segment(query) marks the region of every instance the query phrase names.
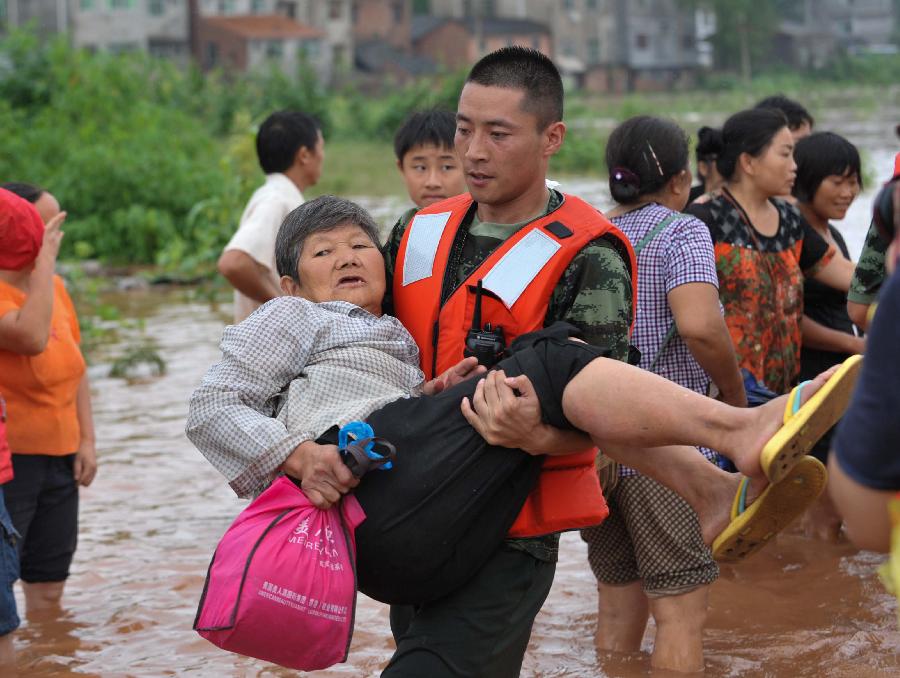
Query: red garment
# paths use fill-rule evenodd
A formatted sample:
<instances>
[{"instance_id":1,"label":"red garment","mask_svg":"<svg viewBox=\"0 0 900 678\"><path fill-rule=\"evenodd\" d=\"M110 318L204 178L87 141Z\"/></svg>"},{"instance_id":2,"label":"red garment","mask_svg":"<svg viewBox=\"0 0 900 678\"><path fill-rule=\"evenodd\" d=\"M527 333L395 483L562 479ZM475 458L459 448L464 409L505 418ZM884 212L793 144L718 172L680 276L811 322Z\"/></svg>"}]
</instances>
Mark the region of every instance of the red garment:
<instances>
[{"instance_id":1,"label":"red garment","mask_svg":"<svg viewBox=\"0 0 900 678\"><path fill-rule=\"evenodd\" d=\"M9 191L0 188L0 269L9 270L20 270L34 262L40 250L44 232L44 224L37 210L32 204Z\"/></svg>"},{"instance_id":2,"label":"red garment","mask_svg":"<svg viewBox=\"0 0 900 678\"><path fill-rule=\"evenodd\" d=\"M421 367L429 379L463 359L463 347L474 316L474 287L480 279L488 292L482 298L482 322L503 329L507 345L519 335L542 328L552 293L572 259L590 242L607 233L619 239L627 252L633 252L627 238L592 206L568 194L558 208L528 224L504 242L441 304L442 288L455 237L474 204L469 193L439 202L419 211L405 232L398 252L393 282L394 311L419 345ZM594 465L596 449L545 459L540 477L509 533L513 537L536 536L599 524L608 514ZM637 300L636 281L633 277L632 299ZM630 270L637 270L631 253Z\"/></svg>"},{"instance_id":3,"label":"red garment","mask_svg":"<svg viewBox=\"0 0 900 678\"><path fill-rule=\"evenodd\" d=\"M0 485L7 482L13 478L13 469L11 461L11 452L8 443L5 424L6 418L6 408L5 401L0 394Z\"/></svg>"}]
</instances>

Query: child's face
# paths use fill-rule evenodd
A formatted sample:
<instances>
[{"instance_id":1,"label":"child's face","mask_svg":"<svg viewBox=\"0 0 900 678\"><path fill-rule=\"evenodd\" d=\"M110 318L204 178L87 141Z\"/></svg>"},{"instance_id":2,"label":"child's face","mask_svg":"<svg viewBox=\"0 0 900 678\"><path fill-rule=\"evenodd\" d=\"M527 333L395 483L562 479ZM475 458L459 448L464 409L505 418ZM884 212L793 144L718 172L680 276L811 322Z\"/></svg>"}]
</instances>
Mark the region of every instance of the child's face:
<instances>
[{"instance_id":1,"label":"child's face","mask_svg":"<svg viewBox=\"0 0 900 678\"><path fill-rule=\"evenodd\" d=\"M418 145L411 148L397 164L405 182L409 196L418 207L422 208L449 197L462 193L466 190L465 179L461 166L453 149L431 145Z\"/></svg>"}]
</instances>

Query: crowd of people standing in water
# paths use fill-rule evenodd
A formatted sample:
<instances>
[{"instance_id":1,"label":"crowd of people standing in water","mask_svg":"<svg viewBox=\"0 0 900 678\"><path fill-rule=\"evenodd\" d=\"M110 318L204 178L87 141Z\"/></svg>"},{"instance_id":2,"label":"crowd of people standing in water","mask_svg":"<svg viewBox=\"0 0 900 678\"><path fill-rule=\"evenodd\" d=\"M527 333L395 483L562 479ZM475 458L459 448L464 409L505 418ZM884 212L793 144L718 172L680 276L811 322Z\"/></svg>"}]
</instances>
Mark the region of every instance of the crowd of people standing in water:
<instances>
[{"instance_id":1,"label":"crowd of people standing in water","mask_svg":"<svg viewBox=\"0 0 900 678\"><path fill-rule=\"evenodd\" d=\"M863 547L889 550L889 500L900 487L900 360L900 283L889 275L896 258L900 166L876 198L873 223L857 266L836 226L864 186L857 147L837 133L815 130L813 116L796 102L777 95L729 117L719 129L701 127L694 150L700 184L693 187L688 134L670 119L642 114L622 122L611 133L604 153L614 207L604 214L546 180L549 160L565 142L562 81L552 61L534 50L510 46L483 57L469 72L456 111L426 110L412 113L394 137L397 166L414 205L399 218L382 247L372 218L351 202L328 195L306 203L302 192L319 181L326 145L316 120L300 111L276 111L261 124L255 142L265 182L252 196L218 266L235 289L235 324L224 331L222 361L212 367L191 399L187 434L239 496L255 497L279 474L293 478L316 507L327 508L354 491L371 519L360 527L360 591L377 590L390 605L390 629L397 646L383 676L518 676L534 620L553 584L561 531L580 529L598 591L596 647L605 651L638 651L651 615L657 627L651 661L655 668L700 672L709 593L722 561L738 562L771 538L771 533L745 544L765 520L781 528L798 514L809 538L839 539L843 529ZM24 183L0 189L0 394L6 399L6 448L0 427L1 536L0 661L12 661L12 633L18 624L12 588L20 567L28 606L58 606L77 541L77 486L90 484L96 471L90 403L74 308L54 270L64 216L50 194ZM459 511L472 527L448 544L431 582L440 595L413 595L417 561L401 582L377 578L366 563L390 557L377 551L377 526L399 526L424 544L443 516ZM398 446L397 472L360 477L345 464L337 445L336 428L361 418ZM773 471L768 442L795 416L822 420L815 408L833 410L806 453ZM846 407L855 355L867 355L845 421L828 431ZM830 492L821 493L825 463L830 467Z\"/></svg>"}]
</instances>

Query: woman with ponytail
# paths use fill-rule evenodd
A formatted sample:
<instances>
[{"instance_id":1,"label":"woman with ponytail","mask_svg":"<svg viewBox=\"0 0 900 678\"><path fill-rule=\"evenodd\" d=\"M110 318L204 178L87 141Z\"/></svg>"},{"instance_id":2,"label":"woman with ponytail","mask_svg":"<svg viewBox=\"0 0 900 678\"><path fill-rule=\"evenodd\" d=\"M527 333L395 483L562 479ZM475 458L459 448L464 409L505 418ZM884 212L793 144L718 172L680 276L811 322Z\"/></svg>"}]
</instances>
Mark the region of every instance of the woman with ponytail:
<instances>
[{"instance_id":1,"label":"woman with ponytail","mask_svg":"<svg viewBox=\"0 0 900 678\"><path fill-rule=\"evenodd\" d=\"M702 222L680 212L686 205L691 182L687 136L674 122L648 116L637 116L623 123L610 136L606 151L610 191L618 205L606 215L631 240L638 260L638 306L632 342L641 353L640 366L705 395L713 380L727 403L745 407L746 398L734 351L719 306L714 253L708 230ZM657 631L651 662L655 668L695 672L703 669L702 631L705 624L709 586L718 576L718 568L702 537L696 514L680 496L629 468L616 469L616 481L605 488L611 516L599 526L581 532L588 545L589 562L598 581L599 599L596 643L601 650L638 651L650 613L655 619ZM699 451L712 461L716 452L703 448Z\"/></svg>"},{"instance_id":2,"label":"woman with ponytail","mask_svg":"<svg viewBox=\"0 0 900 678\"><path fill-rule=\"evenodd\" d=\"M723 128L723 148L717 159L717 168L726 181L719 196L703 204L695 203L687 210L707 223L714 243L721 301L725 308L725 318L741 365L777 394L787 392L796 382L800 372L801 327L804 277L813 278L845 293L848 289L853 267L849 261L835 255L836 249L808 225L794 205L775 197L790 194L795 180L794 142L784 114L774 109L752 109L737 113L727 120Z\"/></svg>"},{"instance_id":3,"label":"woman with ponytail","mask_svg":"<svg viewBox=\"0 0 900 678\"><path fill-rule=\"evenodd\" d=\"M688 205L696 201L705 202L715 196L724 181L717 169L716 164L717 159L722 149L722 130L703 126L698 130L695 151L698 178L700 183L692 188L689 196Z\"/></svg>"}]
</instances>

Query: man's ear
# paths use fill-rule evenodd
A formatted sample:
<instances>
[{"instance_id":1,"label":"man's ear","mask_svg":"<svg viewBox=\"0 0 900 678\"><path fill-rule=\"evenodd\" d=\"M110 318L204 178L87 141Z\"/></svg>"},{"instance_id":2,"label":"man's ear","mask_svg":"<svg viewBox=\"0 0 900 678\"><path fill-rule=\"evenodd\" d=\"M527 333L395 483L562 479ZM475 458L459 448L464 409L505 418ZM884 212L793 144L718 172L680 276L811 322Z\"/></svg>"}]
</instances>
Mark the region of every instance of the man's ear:
<instances>
[{"instance_id":1,"label":"man's ear","mask_svg":"<svg viewBox=\"0 0 900 678\"><path fill-rule=\"evenodd\" d=\"M300 287L294 279L289 276L281 276L279 283L284 294L288 296L300 296Z\"/></svg>"},{"instance_id":2,"label":"man's ear","mask_svg":"<svg viewBox=\"0 0 900 678\"><path fill-rule=\"evenodd\" d=\"M566 133L566 127L562 120L549 125L544 132L545 146L545 156L549 157L556 154L560 149L564 141Z\"/></svg>"},{"instance_id":3,"label":"man's ear","mask_svg":"<svg viewBox=\"0 0 900 678\"><path fill-rule=\"evenodd\" d=\"M315 150L301 145L298 150L295 156L295 165L304 166L310 162L314 158Z\"/></svg>"}]
</instances>

